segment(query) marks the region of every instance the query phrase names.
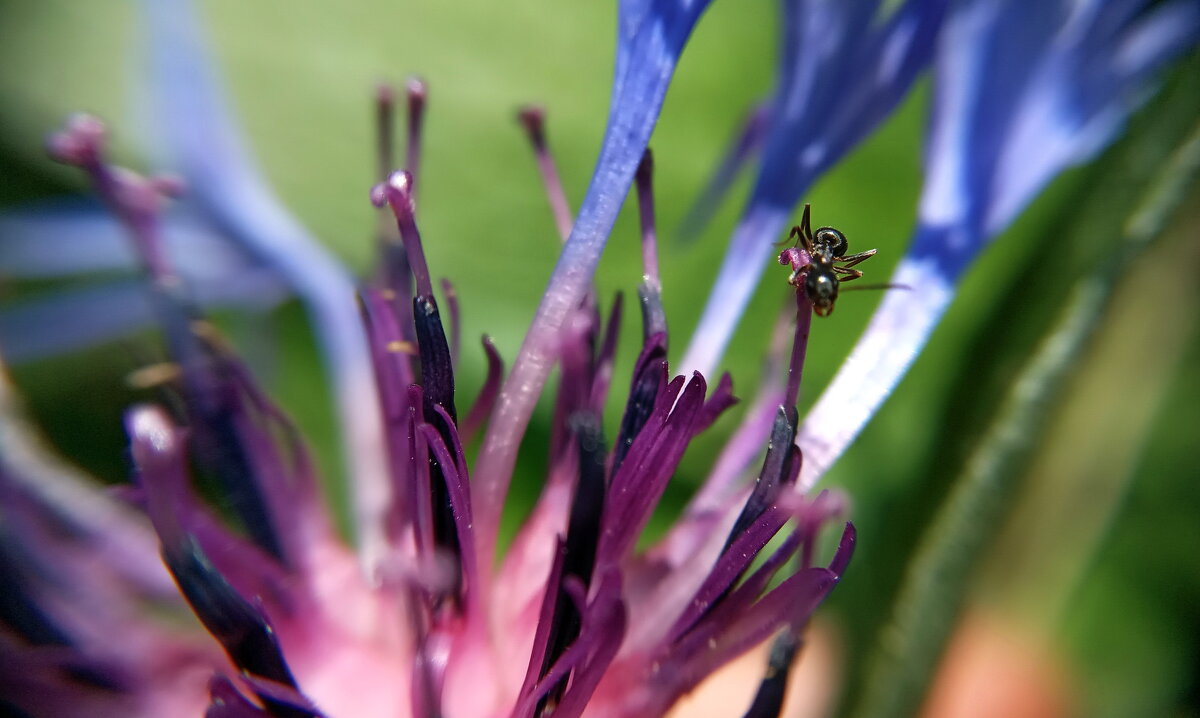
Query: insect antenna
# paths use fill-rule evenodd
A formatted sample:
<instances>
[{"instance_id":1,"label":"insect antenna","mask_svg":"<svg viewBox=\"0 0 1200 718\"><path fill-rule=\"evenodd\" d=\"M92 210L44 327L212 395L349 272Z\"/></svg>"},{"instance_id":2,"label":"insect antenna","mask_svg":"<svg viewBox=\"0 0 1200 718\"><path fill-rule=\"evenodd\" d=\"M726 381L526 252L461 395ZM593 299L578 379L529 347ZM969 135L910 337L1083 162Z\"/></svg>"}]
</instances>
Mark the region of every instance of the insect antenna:
<instances>
[{"instance_id":1,"label":"insect antenna","mask_svg":"<svg viewBox=\"0 0 1200 718\"><path fill-rule=\"evenodd\" d=\"M913 290L911 286L903 284L891 283L856 284L847 286L845 282L841 282L839 289L840 292L865 290L883 290L892 289Z\"/></svg>"}]
</instances>

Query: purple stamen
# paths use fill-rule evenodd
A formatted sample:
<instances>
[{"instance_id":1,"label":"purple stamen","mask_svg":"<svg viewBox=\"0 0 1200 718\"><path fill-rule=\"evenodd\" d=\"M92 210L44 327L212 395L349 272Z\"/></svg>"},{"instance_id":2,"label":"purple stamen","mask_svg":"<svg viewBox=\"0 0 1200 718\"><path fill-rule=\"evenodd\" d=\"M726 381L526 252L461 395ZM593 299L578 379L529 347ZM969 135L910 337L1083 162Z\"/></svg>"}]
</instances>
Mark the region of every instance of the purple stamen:
<instances>
[{"instance_id":1,"label":"purple stamen","mask_svg":"<svg viewBox=\"0 0 1200 718\"><path fill-rule=\"evenodd\" d=\"M422 133L427 93L427 86L423 80L414 77L409 79L406 85L407 109L407 127L405 167L410 174L415 187L416 180L420 174Z\"/></svg>"},{"instance_id":2,"label":"purple stamen","mask_svg":"<svg viewBox=\"0 0 1200 718\"><path fill-rule=\"evenodd\" d=\"M248 426L244 393L238 385L238 370L210 333L202 333L204 326L193 306L185 299L179 278L168 268L162 247L160 228L163 193L177 194L182 186L172 178L145 179L131 171L107 165L104 158L105 128L98 119L82 115L71 118L63 131L50 138L49 148L57 159L80 167L90 176L97 192L128 228L136 251L141 257L152 283L152 303L165 330L169 353L181 368L190 429L189 442L200 466L218 480L229 494L231 508L255 542L281 562L289 561L276 526L277 519L266 497L265 472L256 460L272 455L267 443L256 440Z\"/></svg>"},{"instance_id":3,"label":"purple stamen","mask_svg":"<svg viewBox=\"0 0 1200 718\"><path fill-rule=\"evenodd\" d=\"M660 281L656 243L656 222L653 191L653 159L651 151L648 147L642 157L635 175L642 239L643 281L639 289L643 318L643 334L645 341L657 334L667 335L666 318L661 299L662 286Z\"/></svg>"},{"instance_id":4,"label":"purple stamen","mask_svg":"<svg viewBox=\"0 0 1200 718\"><path fill-rule=\"evenodd\" d=\"M412 478L409 488L409 505L411 514L409 518L411 523L418 555L429 557L433 553L435 546L435 517L437 513L434 507L431 464L431 460L426 442L420 440L419 428L425 421L423 407L424 403L420 386L414 384L409 387L409 396L407 430L407 452L410 457L410 474Z\"/></svg>"},{"instance_id":5,"label":"purple stamen","mask_svg":"<svg viewBox=\"0 0 1200 718\"><path fill-rule=\"evenodd\" d=\"M694 374L684 390L684 377L678 376L660 391L653 411L632 443L620 468L612 476L604 530L600 545L598 564L603 565L618 564L631 549L663 492L691 437L695 419L702 405L707 385L701 375Z\"/></svg>"},{"instance_id":6,"label":"purple stamen","mask_svg":"<svg viewBox=\"0 0 1200 718\"><path fill-rule=\"evenodd\" d=\"M769 656L767 669L750 707L742 718L778 718L781 714L791 667L803 641L798 635L790 631L785 631L775 638Z\"/></svg>"},{"instance_id":7,"label":"purple stamen","mask_svg":"<svg viewBox=\"0 0 1200 718\"><path fill-rule=\"evenodd\" d=\"M448 444L452 441L455 431L454 425L457 419L454 398L454 378L449 350L435 303L418 296L414 301L414 313L416 317L416 330L420 355L425 421L435 425ZM454 507L446 490L446 481L436 460L431 458L431 472L432 492L435 515L435 535L440 545L452 547L457 552L457 534L454 530ZM444 418L437 413L438 408L446 411Z\"/></svg>"},{"instance_id":8,"label":"purple stamen","mask_svg":"<svg viewBox=\"0 0 1200 718\"><path fill-rule=\"evenodd\" d=\"M407 256L394 218L381 208L377 216L376 237L379 260L376 271L376 283L392 292L398 300L394 304L405 339L412 339L410 329L412 322L408 305L412 294L412 278ZM395 165L394 154L394 90L390 85L382 84L376 90L376 124L377 172L381 183L386 182Z\"/></svg>"},{"instance_id":9,"label":"purple stamen","mask_svg":"<svg viewBox=\"0 0 1200 718\"><path fill-rule=\"evenodd\" d=\"M493 409L503 376L503 362L497 351L491 338L484 335L482 342L488 365L486 379L480 390L479 394L464 420L459 425L459 432L462 439L465 443L469 443Z\"/></svg>"},{"instance_id":10,"label":"purple stamen","mask_svg":"<svg viewBox=\"0 0 1200 718\"><path fill-rule=\"evenodd\" d=\"M596 559L597 544L601 529L601 519L605 496L605 451L599 417L589 412L579 412L570 418L571 430L575 437L578 457L578 476L569 516L561 578L564 585L560 586L542 665L543 676L561 655L579 636L582 618L580 609L566 592L565 581L576 580L585 591L591 582ZM554 685L539 703L539 712L561 699L567 685L564 679Z\"/></svg>"},{"instance_id":11,"label":"purple stamen","mask_svg":"<svg viewBox=\"0 0 1200 718\"><path fill-rule=\"evenodd\" d=\"M552 155L549 151L545 136L545 112L543 108L535 106L528 106L521 109L518 114L518 120L525 129L533 147L538 167L560 237L565 242L570 234L573 222L573 216Z\"/></svg>"},{"instance_id":12,"label":"purple stamen","mask_svg":"<svg viewBox=\"0 0 1200 718\"><path fill-rule=\"evenodd\" d=\"M408 258L409 264L416 282L417 296L433 299L433 291L428 268L423 251L420 234L415 221L415 215L413 191L414 187L412 175L408 171L400 170L391 173L385 182L375 186L371 193L371 200L376 207L381 207L386 203L392 208Z\"/></svg>"},{"instance_id":13,"label":"purple stamen","mask_svg":"<svg viewBox=\"0 0 1200 718\"><path fill-rule=\"evenodd\" d=\"M435 491L433 495L436 501L440 493L444 495L445 506L451 507L450 521L457 540L452 543L443 539L442 544L456 548L462 586L461 593L463 603L473 612L481 610L476 561L471 532L471 511L468 486L469 482L461 447L452 433L453 445L447 445L439 428L431 424L424 424L419 427L421 436L437 465L442 478L444 491ZM443 423L449 419L441 407L436 407Z\"/></svg>"},{"instance_id":14,"label":"purple stamen","mask_svg":"<svg viewBox=\"0 0 1200 718\"><path fill-rule=\"evenodd\" d=\"M586 409L592 383L593 351L599 318L598 313L593 304L594 296L590 294L586 297L586 304L575 311L568 320L560 338L559 357L561 372L556 400L550 447L551 460L557 464L569 452L574 450L575 441L569 426L570 417L577 412Z\"/></svg>"},{"instance_id":15,"label":"purple stamen","mask_svg":"<svg viewBox=\"0 0 1200 718\"><path fill-rule=\"evenodd\" d=\"M623 311L623 296L619 291L615 296L610 309L608 322L606 326L602 342L596 357L593 375L591 395L589 403L593 410L598 412L602 412L609 390L613 371L614 359Z\"/></svg>"},{"instance_id":16,"label":"purple stamen","mask_svg":"<svg viewBox=\"0 0 1200 718\"><path fill-rule=\"evenodd\" d=\"M569 676L571 680L565 693L552 714L557 717L572 718L581 714L604 671L619 649L627 624L627 614L621 595L619 572L615 568L601 573L592 603L587 603L578 581L563 580L563 589L572 600L583 617L580 637L565 650L562 655L528 693L521 698L512 712L511 716L529 716L536 701Z\"/></svg>"},{"instance_id":17,"label":"purple stamen","mask_svg":"<svg viewBox=\"0 0 1200 718\"><path fill-rule=\"evenodd\" d=\"M799 452L794 443L797 420L795 407L787 408L780 406L772 428L766 456L752 492L746 502L726 541L726 550L766 511L775 503L784 486L793 483L799 468Z\"/></svg>"},{"instance_id":18,"label":"purple stamen","mask_svg":"<svg viewBox=\"0 0 1200 718\"><path fill-rule=\"evenodd\" d=\"M376 115L376 152L377 174L379 181L386 181L389 174L395 166L394 157L394 116L395 94L391 84L381 84L377 86L375 99Z\"/></svg>"},{"instance_id":19,"label":"purple stamen","mask_svg":"<svg viewBox=\"0 0 1200 718\"><path fill-rule=\"evenodd\" d=\"M682 241L690 241L697 237L706 227L742 170L760 151L765 141L771 105L764 101L756 104L746 113L738 132L698 199L691 207L680 225L678 236Z\"/></svg>"},{"instance_id":20,"label":"purple stamen","mask_svg":"<svg viewBox=\"0 0 1200 718\"><path fill-rule=\"evenodd\" d=\"M546 659L554 613L558 610L559 597L565 593L561 588L564 562L566 553L565 540L560 535L557 539L557 543L539 610L539 616L535 629L531 654L519 696L531 696L537 681L543 679L547 672ZM519 704L513 711L512 716L528 716L533 706L526 706L523 713Z\"/></svg>"},{"instance_id":21,"label":"purple stamen","mask_svg":"<svg viewBox=\"0 0 1200 718\"><path fill-rule=\"evenodd\" d=\"M177 279L171 271L162 250L159 221L163 197L177 197L183 190L182 180L172 177L144 178L130 171L107 164L104 157L107 130L102 121L89 115L76 115L68 119L63 130L51 136L47 142L47 151L57 161L80 168L87 173L96 192L131 233L135 249L153 280L162 285L173 284Z\"/></svg>"},{"instance_id":22,"label":"purple stamen","mask_svg":"<svg viewBox=\"0 0 1200 718\"><path fill-rule=\"evenodd\" d=\"M455 364L460 357L461 339L461 332L460 309L456 291L450 279L443 278L439 282L442 290L442 294L448 308L451 329L450 348L450 354Z\"/></svg>"},{"instance_id":23,"label":"purple stamen","mask_svg":"<svg viewBox=\"0 0 1200 718\"><path fill-rule=\"evenodd\" d=\"M421 384L416 400L421 402L424 419L418 418L416 426L425 420L435 427L448 447L455 441L457 415L454 394L455 386L452 355L440 316L414 215L412 175L405 170L391 173L386 182L373 188L371 196L374 204L381 206L385 202L392 208L416 284L417 293L412 302L412 312L420 360ZM432 508L432 537L436 545L448 549L461 560L462 550L456 525L456 508L448 489L452 467L442 467L435 453L425 452L428 462L429 501Z\"/></svg>"},{"instance_id":24,"label":"purple stamen","mask_svg":"<svg viewBox=\"0 0 1200 718\"><path fill-rule=\"evenodd\" d=\"M810 334L813 306L805 291L800 287L795 292L796 310L796 326L788 372L787 388L785 392L785 406L795 407L797 402L808 340Z\"/></svg>"},{"instance_id":25,"label":"purple stamen","mask_svg":"<svg viewBox=\"0 0 1200 718\"><path fill-rule=\"evenodd\" d=\"M186 449L180 433L159 408L141 407L130 414L128 424L134 458L147 499L148 512L161 539L163 559L193 611L213 636L218 639L234 664L246 673L295 688L296 684L285 661L273 630L262 612L238 593L212 564L184 522L189 512L185 507L187 487ZM270 705L269 696L259 696Z\"/></svg>"},{"instance_id":26,"label":"purple stamen","mask_svg":"<svg viewBox=\"0 0 1200 718\"><path fill-rule=\"evenodd\" d=\"M634 441L642 430L655 408L655 403L667 381L666 336L660 334L648 341L635 365L629 393L614 449L612 474L615 475Z\"/></svg>"},{"instance_id":27,"label":"purple stamen","mask_svg":"<svg viewBox=\"0 0 1200 718\"><path fill-rule=\"evenodd\" d=\"M693 437L707 430L728 409L740 401L733 393L733 383L731 375L727 372L722 374L715 389L698 414L693 426Z\"/></svg>"},{"instance_id":28,"label":"purple stamen","mask_svg":"<svg viewBox=\"0 0 1200 718\"><path fill-rule=\"evenodd\" d=\"M656 221L653 188L653 171L654 167L652 151L647 147L635 175L642 239L644 281L650 286L661 291L656 244Z\"/></svg>"}]
</instances>

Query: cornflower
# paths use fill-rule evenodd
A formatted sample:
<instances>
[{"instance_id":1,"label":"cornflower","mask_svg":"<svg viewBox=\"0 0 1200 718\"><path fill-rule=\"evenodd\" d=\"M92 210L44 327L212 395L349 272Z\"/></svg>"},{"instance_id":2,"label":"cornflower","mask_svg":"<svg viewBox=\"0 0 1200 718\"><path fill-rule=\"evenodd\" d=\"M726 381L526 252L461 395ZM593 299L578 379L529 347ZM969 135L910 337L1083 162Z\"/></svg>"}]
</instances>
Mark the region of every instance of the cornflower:
<instances>
[{"instance_id":1,"label":"cornflower","mask_svg":"<svg viewBox=\"0 0 1200 718\"><path fill-rule=\"evenodd\" d=\"M197 617L224 649L232 670L196 647L192 662L212 667L210 715L582 715L660 715L711 670L782 629L793 647L775 668L786 673L798 633L849 562L854 533L849 523L829 567L812 564L818 529L842 508L829 494L810 501L791 491L802 460L794 443L795 401L808 323L798 322L788 388L774 415L767 455L753 487L731 487L730 476L718 476L664 543L640 553L634 544L688 443L734 403L727 375L709 397L703 376L669 378L666 360L667 333L657 293L649 159L638 173L646 263L643 345L613 450L607 450L599 422L616 346L619 302L603 332L592 297L580 302L552 350L564 370L556 411L561 418L542 499L493 578L481 569L462 436L475 422L457 419L452 350L442 323L415 220L412 173L398 170L372 192L373 201L393 208L404 253L384 245L381 279L363 290L362 303L379 386L394 493L386 515L387 554L374 576L358 575L352 553L340 546L318 497L309 460L289 425L186 298L186 287L161 252L159 217L162 195L180 191L169 179L147 179L108 164L103 155L104 127L90 117L76 117L50 142L53 155L88 172L97 191L127 227L147 273L170 353L178 369L179 416L155 405L134 407L127 421L137 473L131 499L144 508L161 545L162 561ZM14 705L39 712L42 692L74 694L74 708L105 712L128 700L140 710L167 700L148 679L157 656L114 655L86 642L103 636L106 617L79 612L95 597L76 587L58 607L35 577L55 559L17 534L20 550L9 557L15 595L26 610L10 622L9 665L37 665L33 676L9 676ZM231 530L191 489L192 473L216 480L243 535ZM45 518L33 480L6 481L6 488ZM467 417L484 415L501 377L495 359L479 405ZM739 470L766 437L729 445ZM773 588L770 579L795 556L799 569ZM783 543L755 560L781 530ZM372 676L372 691L346 689ZM797 294L801 315L808 300Z\"/></svg>"},{"instance_id":2,"label":"cornflower","mask_svg":"<svg viewBox=\"0 0 1200 718\"><path fill-rule=\"evenodd\" d=\"M49 143L54 158L80 168L131 238L172 363L161 403L135 406L127 415L135 483L115 499L56 467L6 404L6 449L0 480L6 499L2 564L10 588L0 645L6 705L33 714L196 715L208 702L208 716L429 715L510 716L661 715L717 667L775 635L779 637L751 716L778 714L785 679L810 615L845 571L855 533L849 523L826 566L816 560L818 534L844 507L834 493L808 498L793 489L803 459L794 442L797 398L811 308L799 293L791 359L775 358L775 374L684 516L659 543L638 551L638 538L688 445L735 402L728 374L711 389L701 373L672 377L667 364L668 331L660 297L648 141L673 65L704 5L623 5L613 115L598 170L523 351L503 387L499 357L485 340L490 369L479 399L461 417L454 382L458 310L451 291L442 292L453 326L447 332L424 255L415 207L424 87L411 85L408 169L391 173L371 192L374 203L391 207L396 229L381 232L379 272L359 293L376 394L357 408L380 417L386 484L381 502L362 515L365 555L357 555L336 537L297 433L202 314L163 243L164 203L186 189L172 177L143 177L107 162L104 125L88 116L76 116ZM601 430L620 321L620 300L602 323L589 273L634 174L643 218L642 344L616 437L610 445ZM517 446L549 362L562 367L549 465L541 499L497 567L492 565L499 514ZM462 445L491 413L477 469L472 473ZM186 605L211 637L172 623ZM198 485L215 486L219 507L201 497ZM536 145L541 126L537 113L525 115ZM746 471L765 446L766 454L758 473ZM385 127L392 98L379 97ZM563 194L547 173L552 198ZM539 160L553 167L542 145Z\"/></svg>"}]
</instances>

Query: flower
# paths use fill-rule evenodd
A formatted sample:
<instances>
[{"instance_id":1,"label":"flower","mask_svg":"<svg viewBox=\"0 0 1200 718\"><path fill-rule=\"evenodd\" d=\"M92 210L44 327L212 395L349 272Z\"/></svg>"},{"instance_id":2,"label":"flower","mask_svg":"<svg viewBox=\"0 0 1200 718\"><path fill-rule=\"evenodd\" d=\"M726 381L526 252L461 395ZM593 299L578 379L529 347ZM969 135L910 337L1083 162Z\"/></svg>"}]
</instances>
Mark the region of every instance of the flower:
<instances>
[{"instance_id":1,"label":"flower","mask_svg":"<svg viewBox=\"0 0 1200 718\"><path fill-rule=\"evenodd\" d=\"M436 290L417 221L424 84L410 84L407 169L386 173L370 197L393 221L379 228L379 270L358 289L360 317L355 315L350 280L281 209L249 166L217 93L185 6L147 2L164 79L156 84L185 186L168 176L143 177L108 162L103 124L80 115L50 142L54 156L87 172L109 212L123 224L144 275L145 314L160 324L172 363L161 368L159 401L135 406L127 416L135 483L110 495L55 462L26 427L5 384L0 388L0 574L8 586L0 612L0 704L5 711L78 715L265 715L659 715L722 663L773 637L769 663L747 716L775 716L808 620L848 567L856 531L847 523L831 559L818 560L818 535L846 506L837 493L804 493L874 411L932 328L969 261L1051 175L1107 143L1125 109L1113 92L1140 90L1148 73L1194 32L1195 10L1169 2L1135 18L1139 3L1078 4L1037 15L1030 45L1017 48L1029 75L989 59L996 33L1025 21L1017 6L993 0L959 3L786 3L786 51L779 86L728 165L731 172L757 144L765 148L762 168L727 266L748 260L754 272L724 272L686 363L714 364L760 265L753 265L808 185L890 112L937 47L938 81L923 224L900 278L933 289L898 320L888 303L844 375L859 374L855 392L832 391L801 429L796 408L813 309L805 292L795 292L795 325L771 352L769 377L704 484L663 539L643 550L636 543L683 454L735 401L728 374L711 387L709 370L672 377L657 255L649 139L678 58L707 1L629 0L620 4L616 69L608 131L579 217L571 219L537 111L523 113L565 246L532 326L507 378L498 353L485 337L489 376L469 409L458 392L459 306L449 283ZM228 271L263 270L307 300L337 388L357 495L358 548L352 551L335 533L296 431L201 312L200 280L167 250L171 200L182 191L206 230L220 225L237 241ZM604 322L592 274L630 186L635 184L642 220L641 346L614 440L605 440L602 413L611 385L622 304L618 297ZM533 406L554 364L561 368L547 470L540 501L496 566L499 518ZM1061 130L1062 108L1085 129L1040 148L1045 127ZM1113 65L1097 62L1099 43L1118 39ZM381 126L390 132L393 96L379 95ZM470 440L486 426L478 458L471 462ZM390 145L381 141L380 168L392 168ZM1080 98L1067 91L1063 76L1082 80ZM862 382L864 363L878 362L878 374ZM1038 162L1017 161L1032 145ZM1012 101L996 113L991 97Z\"/></svg>"},{"instance_id":2,"label":"flower","mask_svg":"<svg viewBox=\"0 0 1200 718\"><path fill-rule=\"evenodd\" d=\"M371 192L374 203L391 207L397 230L380 234L380 271L359 292L377 394L357 409L376 412L384 429L387 493L382 504L359 518L380 542L366 558L342 545L319 498L311 463L293 428L201 313L163 242L165 203L185 189L171 177L144 177L107 161L104 125L89 116L74 117L49 143L56 159L81 168L132 240L173 367L164 387L174 401L134 406L126 417L136 481L117 501L35 462L2 462L0 488L7 494L2 566L14 597L0 633L5 666L30 666L33 670L0 673L6 704L33 713L195 715L208 701L208 716L425 715L658 716L717 667L770 637L780 635L755 712L778 712L778 677L786 675L809 617L847 568L856 534L848 523L827 566L815 559L818 534L845 506L835 493L808 498L793 489L803 459L795 444L796 402L811 307L797 294L797 323L787 375L770 382L693 504L662 542L640 551L635 544L687 446L735 402L728 375L711 388L701 373L671 378L666 357L668 334L657 269L650 157L644 149L674 61L703 5L623 4L614 109L599 169L525 347L503 387L499 358L484 340L492 371L474 408L461 414L455 388L457 308L450 292L442 293L455 328L447 332L424 254L415 205L422 85L411 85L408 171L393 172ZM643 340L617 435L609 448L600 422L615 357L620 301L602 324L586 263L606 238L622 194L636 180L643 219ZM561 365L556 427L542 498L498 566L492 566L499 512L516 447L537 391L532 384L543 360ZM462 444L496 403L474 472ZM210 636L171 626L186 605ZM764 446L767 453L753 483L739 481ZM196 487L208 482L220 497L215 506ZM5 443L22 449L33 440L21 433ZM78 581L62 581L78 566L89 566ZM392 100L385 92L379 102L385 119ZM192 170L202 187L218 183Z\"/></svg>"}]
</instances>

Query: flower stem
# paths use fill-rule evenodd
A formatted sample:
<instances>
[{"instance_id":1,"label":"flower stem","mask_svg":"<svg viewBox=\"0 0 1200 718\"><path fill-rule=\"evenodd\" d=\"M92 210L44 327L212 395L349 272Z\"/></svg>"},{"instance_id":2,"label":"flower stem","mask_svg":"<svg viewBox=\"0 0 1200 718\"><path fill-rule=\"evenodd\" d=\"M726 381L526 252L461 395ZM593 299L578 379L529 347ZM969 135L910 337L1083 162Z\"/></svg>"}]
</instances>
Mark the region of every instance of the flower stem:
<instances>
[{"instance_id":1,"label":"flower stem","mask_svg":"<svg viewBox=\"0 0 1200 718\"><path fill-rule=\"evenodd\" d=\"M1012 387L998 415L951 489L950 496L921 540L868 669L863 697L851 715L861 718L877 718L914 715L919 709L968 590L973 570L1012 501L1022 459L1037 440L1059 393L1089 339L1104 320L1108 304L1129 262L1138 256L1161 234L1200 169L1200 128L1199 124L1172 156L1123 226L1123 243L1098 269L1077 283L1064 311Z\"/></svg>"}]
</instances>

